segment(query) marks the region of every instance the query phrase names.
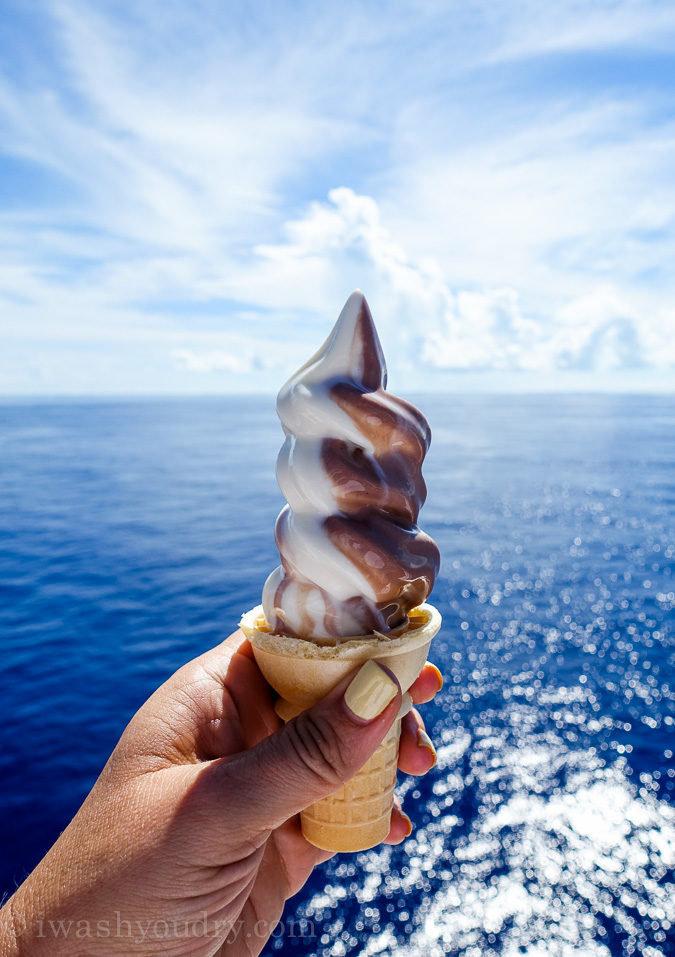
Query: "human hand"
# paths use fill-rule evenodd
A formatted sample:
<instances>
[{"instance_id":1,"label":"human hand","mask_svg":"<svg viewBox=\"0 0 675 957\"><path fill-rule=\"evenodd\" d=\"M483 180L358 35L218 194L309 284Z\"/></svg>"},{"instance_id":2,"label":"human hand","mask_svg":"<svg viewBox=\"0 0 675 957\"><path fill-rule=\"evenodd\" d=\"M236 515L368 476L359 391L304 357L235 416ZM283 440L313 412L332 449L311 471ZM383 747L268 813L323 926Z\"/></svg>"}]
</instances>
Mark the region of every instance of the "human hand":
<instances>
[{"instance_id":1,"label":"human hand","mask_svg":"<svg viewBox=\"0 0 675 957\"><path fill-rule=\"evenodd\" d=\"M249 643L239 630L216 648L184 666L153 694L131 721L81 809L47 855L0 913L0 954L7 957L110 955L180 957L251 956L259 953L278 922L286 900L301 888L316 865L333 856L312 846L301 834L298 811L335 791L365 764L397 716L401 698L398 686L391 687L392 699L376 718L367 722L350 711L343 699L353 673L318 704L283 727L274 710L272 694L255 663ZM435 751L414 708L402 721L399 768L409 774L424 774L435 762ZM439 671L428 663L409 692L415 703L431 700L442 684ZM410 833L411 824L396 802L387 842L398 843Z\"/></svg>"}]
</instances>

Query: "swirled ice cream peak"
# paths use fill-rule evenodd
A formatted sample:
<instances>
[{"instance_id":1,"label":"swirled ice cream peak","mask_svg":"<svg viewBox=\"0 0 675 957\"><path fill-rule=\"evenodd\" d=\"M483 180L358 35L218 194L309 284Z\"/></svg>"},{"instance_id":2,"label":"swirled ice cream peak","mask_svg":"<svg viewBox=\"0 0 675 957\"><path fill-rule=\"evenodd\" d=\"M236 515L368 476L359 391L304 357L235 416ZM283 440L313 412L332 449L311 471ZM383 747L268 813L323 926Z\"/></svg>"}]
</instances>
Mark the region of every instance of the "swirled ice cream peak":
<instances>
[{"instance_id":1,"label":"swirled ice cream peak","mask_svg":"<svg viewBox=\"0 0 675 957\"><path fill-rule=\"evenodd\" d=\"M268 625L276 632L325 643L391 629L405 623L409 610L424 601L432 588L439 563L438 547L415 523L427 493L420 469L430 441L430 431L424 416L409 403L386 392L386 366L381 346L365 296L358 290L350 296L325 344L281 389L276 407L287 437L277 459L277 480L287 503L276 521L275 536L282 562L263 586L263 606Z\"/></svg>"}]
</instances>

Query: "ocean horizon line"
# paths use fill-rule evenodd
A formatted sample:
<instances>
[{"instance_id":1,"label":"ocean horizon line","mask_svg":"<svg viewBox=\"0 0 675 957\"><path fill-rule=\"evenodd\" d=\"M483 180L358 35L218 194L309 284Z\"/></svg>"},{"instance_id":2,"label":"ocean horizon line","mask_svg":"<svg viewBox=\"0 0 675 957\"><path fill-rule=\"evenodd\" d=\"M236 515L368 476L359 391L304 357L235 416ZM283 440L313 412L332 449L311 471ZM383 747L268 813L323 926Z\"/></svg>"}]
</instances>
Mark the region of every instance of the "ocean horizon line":
<instances>
[{"instance_id":1,"label":"ocean horizon line","mask_svg":"<svg viewBox=\"0 0 675 957\"><path fill-rule=\"evenodd\" d=\"M92 393L34 393L28 394L0 393L0 406L51 404L103 404L119 402L207 401L243 399L275 399L278 389L262 392L202 392L198 393L164 392ZM671 389L565 389L451 389L442 390L396 389L397 393L412 396L444 397L511 397L515 398L538 397L602 397L675 398L675 383Z\"/></svg>"}]
</instances>

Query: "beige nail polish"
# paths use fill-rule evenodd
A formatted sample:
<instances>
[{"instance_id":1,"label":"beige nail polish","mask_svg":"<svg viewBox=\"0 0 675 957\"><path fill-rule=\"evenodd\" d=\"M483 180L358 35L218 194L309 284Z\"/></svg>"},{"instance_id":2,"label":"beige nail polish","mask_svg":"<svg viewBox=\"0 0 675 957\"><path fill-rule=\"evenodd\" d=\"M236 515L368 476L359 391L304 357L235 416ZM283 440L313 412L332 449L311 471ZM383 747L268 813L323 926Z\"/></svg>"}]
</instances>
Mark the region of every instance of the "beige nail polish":
<instances>
[{"instance_id":1,"label":"beige nail polish","mask_svg":"<svg viewBox=\"0 0 675 957\"><path fill-rule=\"evenodd\" d=\"M443 677L440 671L437 666L430 662L427 662L427 667L432 670L437 680L438 684L438 691L442 690L443 684Z\"/></svg>"},{"instance_id":2,"label":"beige nail polish","mask_svg":"<svg viewBox=\"0 0 675 957\"><path fill-rule=\"evenodd\" d=\"M374 660L370 659L364 664L351 682L345 693L344 700L348 708L357 716L366 720L370 720L376 717L391 702L398 692L398 688L396 684L390 677Z\"/></svg>"},{"instance_id":3,"label":"beige nail polish","mask_svg":"<svg viewBox=\"0 0 675 957\"><path fill-rule=\"evenodd\" d=\"M435 765L437 758L436 751L432 742L426 731L420 728L417 733L417 745L428 750L431 754Z\"/></svg>"}]
</instances>

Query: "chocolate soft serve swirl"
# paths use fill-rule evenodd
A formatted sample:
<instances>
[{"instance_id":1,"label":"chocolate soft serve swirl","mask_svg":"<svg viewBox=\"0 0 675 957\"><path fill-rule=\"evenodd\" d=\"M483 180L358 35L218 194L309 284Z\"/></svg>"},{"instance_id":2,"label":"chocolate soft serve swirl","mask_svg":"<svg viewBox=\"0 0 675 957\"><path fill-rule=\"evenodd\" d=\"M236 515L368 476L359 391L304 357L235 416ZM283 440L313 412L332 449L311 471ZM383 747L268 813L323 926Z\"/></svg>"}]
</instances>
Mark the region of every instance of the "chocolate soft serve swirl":
<instances>
[{"instance_id":1,"label":"chocolate soft serve swirl","mask_svg":"<svg viewBox=\"0 0 675 957\"><path fill-rule=\"evenodd\" d=\"M281 388L276 407L287 438L277 459L277 479L287 504L278 517L274 532L282 563L269 577L263 589L263 607L268 625L274 632L328 644L356 636L386 632L405 624L410 610L424 601L431 590L439 565L439 551L433 540L416 526L419 510L427 494L420 469L430 442L430 429L424 416L411 404L386 392L386 367L380 343L365 296L357 290L349 298L324 346Z\"/></svg>"}]
</instances>

